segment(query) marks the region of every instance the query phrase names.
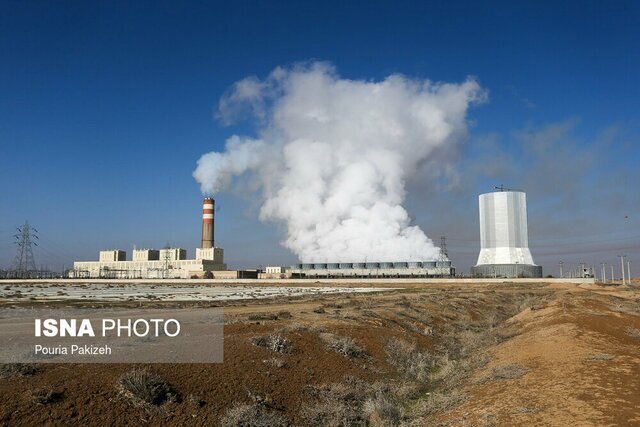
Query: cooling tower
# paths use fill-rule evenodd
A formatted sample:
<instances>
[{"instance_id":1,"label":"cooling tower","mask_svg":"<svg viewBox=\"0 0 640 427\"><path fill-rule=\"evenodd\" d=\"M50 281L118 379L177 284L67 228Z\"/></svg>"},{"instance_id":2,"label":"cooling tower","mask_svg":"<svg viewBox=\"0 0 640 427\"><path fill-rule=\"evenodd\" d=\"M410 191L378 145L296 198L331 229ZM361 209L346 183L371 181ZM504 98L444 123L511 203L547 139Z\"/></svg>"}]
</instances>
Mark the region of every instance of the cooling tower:
<instances>
[{"instance_id":1,"label":"cooling tower","mask_svg":"<svg viewBox=\"0 0 640 427\"><path fill-rule=\"evenodd\" d=\"M215 203L214 199L210 198L205 198L203 202L202 229L202 233L201 248L212 248L214 245L214 217Z\"/></svg>"},{"instance_id":2,"label":"cooling tower","mask_svg":"<svg viewBox=\"0 0 640 427\"><path fill-rule=\"evenodd\" d=\"M476 277L542 277L542 268L534 264L528 245L526 194L521 191L508 190L483 194L479 196L479 211L481 248L476 266L471 269L472 275Z\"/></svg>"}]
</instances>

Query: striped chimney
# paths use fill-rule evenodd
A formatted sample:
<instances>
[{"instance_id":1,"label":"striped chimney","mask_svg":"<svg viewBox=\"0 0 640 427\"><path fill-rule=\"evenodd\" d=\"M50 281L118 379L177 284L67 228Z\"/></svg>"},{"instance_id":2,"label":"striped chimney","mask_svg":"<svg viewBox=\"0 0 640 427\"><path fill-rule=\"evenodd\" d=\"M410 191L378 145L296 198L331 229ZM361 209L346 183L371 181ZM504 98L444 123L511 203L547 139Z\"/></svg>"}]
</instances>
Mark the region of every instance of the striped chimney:
<instances>
[{"instance_id":1,"label":"striped chimney","mask_svg":"<svg viewBox=\"0 0 640 427\"><path fill-rule=\"evenodd\" d=\"M203 202L202 229L202 235L201 248L210 248L214 246L214 214L215 202L213 198L205 198Z\"/></svg>"}]
</instances>

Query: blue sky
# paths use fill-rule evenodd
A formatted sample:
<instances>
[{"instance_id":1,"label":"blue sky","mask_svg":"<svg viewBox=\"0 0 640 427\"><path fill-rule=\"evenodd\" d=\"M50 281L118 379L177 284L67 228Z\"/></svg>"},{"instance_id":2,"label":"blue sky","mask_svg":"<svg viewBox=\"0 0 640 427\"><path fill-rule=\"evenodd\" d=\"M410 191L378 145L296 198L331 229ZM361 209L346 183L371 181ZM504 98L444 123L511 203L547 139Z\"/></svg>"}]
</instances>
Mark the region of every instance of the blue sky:
<instances>
[{"instance_id":1,"label":"blue sky","mask_svg":"<svg viewBox=\"0 0 640 427\"><path fill-rule=\"evenodd\" d=\"M0 17L0 182L0 267L8 267L14 259L13 229L27 219L38 228L42 246L35 251L37 262L57 269L75 259L95 259L100 248L178 245L192 253L198 243L200 190L191 175L200 154L221 149L226 138L235 133L252 135L251 122L227 127L213 119L218 101L234 82L253 74L263 79L273 68L315 59L333 62L342 78L379 80L393 73L455 83L473 75L489 93L489 101L470 110L470 137L458 150L456 160L460 184L448 189L417 179L410 183L406 207L430 237L448 236L451 255L461 271L468 271L478 253L477 195L502 182L528 191L530 240L533 257L551 273L557 273L557 262L614 262L618 253L626 253L640 272L638 138L639 134L640 6L635 2L532 2L528 6L509 2L281 2L277 7L264 2L2 2ZM217 242L225 248L227 261L235 268L296 261L278 242L283 238L279 225L257 221L258 202L247 196L223 192L218 198Z\"/></svg>"}]
</instances>

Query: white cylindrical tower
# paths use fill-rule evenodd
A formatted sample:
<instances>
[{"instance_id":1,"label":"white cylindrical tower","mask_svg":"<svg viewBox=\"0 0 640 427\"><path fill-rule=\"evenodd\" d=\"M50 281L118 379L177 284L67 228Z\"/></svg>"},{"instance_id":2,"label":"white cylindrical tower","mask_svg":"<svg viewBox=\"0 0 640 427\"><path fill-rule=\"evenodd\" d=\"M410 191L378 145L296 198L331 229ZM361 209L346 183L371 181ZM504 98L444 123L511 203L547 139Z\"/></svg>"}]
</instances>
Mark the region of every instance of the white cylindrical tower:
<instances>
[{"instance_id":1,"label":"white cylindrical tower","mask_svg":"<svg viewBox=\"0 0 640 427\"><path fill-rule=\"evenodd\" d=\"M526 195L523 191L508 190L483 194L479 196L479 211L481 248L476 266L472 268L473 275L487 277L542 277L541 267L535 265L528 246Z\"/></svg>"}]
</instances>

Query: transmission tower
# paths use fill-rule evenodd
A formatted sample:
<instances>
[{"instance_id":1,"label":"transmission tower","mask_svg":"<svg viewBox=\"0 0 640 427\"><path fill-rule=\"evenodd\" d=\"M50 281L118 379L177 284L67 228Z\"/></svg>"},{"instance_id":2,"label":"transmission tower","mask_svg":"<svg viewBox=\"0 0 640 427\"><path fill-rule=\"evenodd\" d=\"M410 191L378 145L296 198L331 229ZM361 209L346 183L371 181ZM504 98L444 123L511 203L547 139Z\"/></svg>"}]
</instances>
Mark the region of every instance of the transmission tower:
<instances>
[{"instance_id":1,"label":"transmission tower","mask_svg":"<svg viewBox=\"0 0 640 427\"><path fill-rule=\"evenodd\" d=\"M449 261L448 253L446 245L446 237L443 236L439 239L441 240L440 245L440 249L438 261Z\"/></svg>"},{"instance_id":2,"label":"transmission tower","mask_svg":"<svg viewBox=\"0 0 640 427\"><path fill-rule=\"evenodd\" d=\"M37 231L35 228L29 226L28 222L24 222L26 223L17 229L18 233L13 236L16 238L15 244L18 245L16 256L14 260L14 269L17 278L28 278L31 272L36 272L36 266L33 254L32 245L38 246L37 243L32 240L32 238L38 240Z\"/></svg>"}]
</instances>

